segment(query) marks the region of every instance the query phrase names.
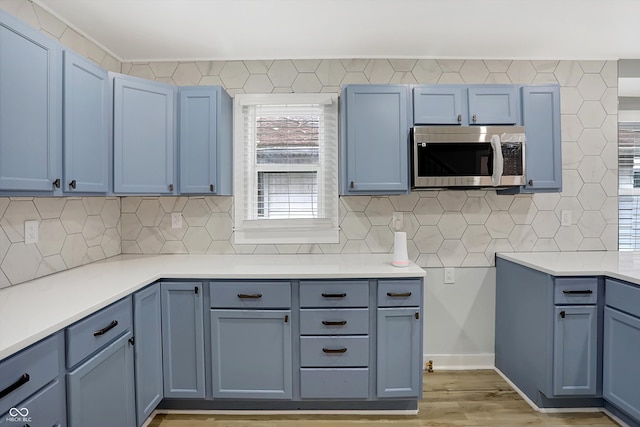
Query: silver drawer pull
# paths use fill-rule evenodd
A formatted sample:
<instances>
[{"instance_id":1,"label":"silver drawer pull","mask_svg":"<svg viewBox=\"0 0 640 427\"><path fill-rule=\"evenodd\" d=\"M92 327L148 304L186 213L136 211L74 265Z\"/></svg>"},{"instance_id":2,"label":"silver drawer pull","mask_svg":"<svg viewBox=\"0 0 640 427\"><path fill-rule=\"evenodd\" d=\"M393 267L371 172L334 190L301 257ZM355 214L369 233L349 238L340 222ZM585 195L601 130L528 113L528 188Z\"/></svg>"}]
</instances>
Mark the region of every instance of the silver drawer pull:
<instances>
[{"instance_id":1,"label":"silver drawer pull","mask_svg":"<svg viewBox=\"0 0 640 427\"><path fill-rule=\"evenodd\" d=\"M329 298L343 298L347 296L347 294L345 293L322 293L322 297Z\"/></svg>"},{"instance_id":2,"label":"silver drawer pull","mask_svg":"<svg viewBox=\"0 0 640 427\"><path fill-rule=\"evenodd\" d=\"M347 352L347 348L341 348L335 349L323 348L323 352L325 353L332 354L336 354L341 353L339 354L345 353Z\"/></svg>"},{"instance_id":3,"label":"silver drawer pull","mask_svg":"<svg viewBox=\"0 0 640 427\"><path fill-rule=\"evenodd\" d=\"M0 399L1 399L8 395L19 388L30 380L30 377L28 373L23 373L18 380L1 391L0 392Z\"/></svg>"},{"instance_id":4,"label":"silver drawer pull","mask_svg":"<svg viewBox=\"0 0 640 427\"><path fill-rule=\"evenodd\" d=\"M408 297L412 295L412 293L410 292L397 293L395 292L387 292L387 296L392 297Z\"/></svg>"},{"instance_id":5,"label":"silver drawer pull","mask_svg":"<svg viewBox=\"0 0 640 427\"><path fill-rule=\"evenodd\" d=\"M254 294L237 294L238 298L245 299L258 299L262 297L262 294L258 293Z\"/></svg>"},{"instance_id":6,"label":"silver drawer pull","mask_svg":"<svg viewBox=\"0 0 640 427\"><path fill-rule=\"evenodd\" d=\"M591 294L594 292L591 290L563 290L563 293L566 294Z\"/></svg>"},{"instance_id":7,"label":"silver drawer pull","mask_svg":"<svg viewBox=\"0 0 640 427\"><path fill-rule=\"evenodd\" d=\"M117 320L113 320L109 325L101 329L94 332L93 335L96 336L100 336L104 334L118 325L118 324Z\"/></svg>"},{"instance_id":8,"label":"silver drawer pull","mask_svg":"<svg viewBox=\"0 0 640 427\"><path fill-rule=\"evenodd\" d=\"M343 326L347 324L347 321L345 320L341 320L343 321L322 321L322 324L328 326Z\"/></svg>"}]
</instances>

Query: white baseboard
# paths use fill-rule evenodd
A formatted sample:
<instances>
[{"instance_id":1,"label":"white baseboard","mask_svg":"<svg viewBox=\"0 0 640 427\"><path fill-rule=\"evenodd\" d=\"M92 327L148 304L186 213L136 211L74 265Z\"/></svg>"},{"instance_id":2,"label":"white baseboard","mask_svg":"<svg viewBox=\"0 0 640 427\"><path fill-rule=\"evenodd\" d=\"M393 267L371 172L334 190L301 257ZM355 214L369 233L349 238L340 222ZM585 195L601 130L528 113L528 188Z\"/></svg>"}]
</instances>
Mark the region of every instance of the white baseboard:
<instances>
[{"instance_id":1,"label":"white baseboard","mask_svg":"<svg viewBox=\"0 0 640 427\"><path fill-rule=\"evenodd\" d=\"M441 354L423 355L423 366L425 366L430 359L433 363L433 367L434 371L439 370L474 370L489 369L493 370L495 366L495 353L487 353L485 354Z\"/></svg>"}]
</instances>

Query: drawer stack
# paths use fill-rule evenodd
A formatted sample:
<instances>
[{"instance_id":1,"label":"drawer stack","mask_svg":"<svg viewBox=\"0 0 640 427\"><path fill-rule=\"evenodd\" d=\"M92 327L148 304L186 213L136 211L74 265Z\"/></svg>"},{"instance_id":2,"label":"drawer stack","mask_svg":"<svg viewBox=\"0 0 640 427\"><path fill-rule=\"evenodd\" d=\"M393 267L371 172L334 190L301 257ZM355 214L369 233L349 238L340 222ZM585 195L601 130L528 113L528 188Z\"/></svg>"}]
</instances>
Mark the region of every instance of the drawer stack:
<instances>
[{"instance_id":1,"label":"drawer stack","mask_svg":"<svg viewBox=\"0 0 640 427\"><path fill-rule=\"evenodd\" d=\"M342 281L300 281L300 392L301 398L359 398L366 399L369 394L369 286L368 280L346 280Z\"/></svg>"}]
</instances>

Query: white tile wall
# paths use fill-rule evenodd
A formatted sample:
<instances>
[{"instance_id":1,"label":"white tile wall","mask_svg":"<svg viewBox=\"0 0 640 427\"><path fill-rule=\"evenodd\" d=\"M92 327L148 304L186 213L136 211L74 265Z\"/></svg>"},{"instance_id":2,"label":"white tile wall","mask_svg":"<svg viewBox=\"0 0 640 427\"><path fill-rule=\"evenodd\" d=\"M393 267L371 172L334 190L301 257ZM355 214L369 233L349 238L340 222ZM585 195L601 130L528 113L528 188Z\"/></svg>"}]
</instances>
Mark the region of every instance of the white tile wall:
<instances>
[{"instance_id":1,"label":"white tile wall","mask_svg":"<svg viewBox=\"0 0 640 427\"><path fill-rule=\"evenodd\" d=\"M121 213L120 198L116 197L55 198L45 197L32 198L23 197L19 198L0 198L0 288L20 283L49 274L116 255L121 254L120 219ZM36 220L39 224L39 242L34 244L26 244L24 237L24 224L25 220Z\"/></svg>"},{"instance_id":2,"label":"white tile wall","mask_svg":"<svg viewBox=\"0 0 640 427\"><path fill-rule=\"evenodd\" d=\"M393 230L390 226L393 211L403 212L410 257L423 267L461 266L470 267L493 266L495 251L617 250L617 65L615 61L517 61L447 60L325 59L299 61L224 61L189 63L123 63L124 72L185 85L222 84L230 93L291 92L337 92L344 83L537 83L557 82L561 84L563 175L564 186L562 194L498 195L493 191L423 191L404 196L378 197L344 197L340 199L341 223L340 244L329 245L234 245L232 235L233 197L179 198L180 202L162 203L164 198L123 198L123 253L165 253L170 252L207 253L388 253L393 251ZM170 229L171 212L182 212L184 229ZM559 220L563 209L572 211L572 226L562 227ZM162 213L155 209L162 204Z\"/></svg>"}]
</instances>

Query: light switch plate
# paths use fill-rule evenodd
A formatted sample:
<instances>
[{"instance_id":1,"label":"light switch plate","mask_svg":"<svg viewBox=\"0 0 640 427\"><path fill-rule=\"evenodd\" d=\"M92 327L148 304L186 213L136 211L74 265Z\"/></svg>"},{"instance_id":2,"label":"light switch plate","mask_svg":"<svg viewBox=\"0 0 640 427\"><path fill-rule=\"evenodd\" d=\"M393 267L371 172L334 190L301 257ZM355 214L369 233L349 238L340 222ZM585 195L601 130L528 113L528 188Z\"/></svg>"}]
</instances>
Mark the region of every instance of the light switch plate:
<instances>
[{"instance_id":1,"label":"light switch plate","mask_svg":"<svg viewBox=\"0 0 640 427\"><path fill-rule=\"evenodd\" d=\"M572 219L571 210L562 210L561 213L561 226L571 226L572 224Z\"/></svg>"},{"instance_id":2,"label":"light switch plate","mask_svg":"<svg viewBox=\"0 0 640 427\"><path fill-rule=\"evenodd\" d=\"M181 213L177 212L179 213L172 213L171 216L171 224L173 229L178 229L182 228L182 217Z\"/></svg>"},{"instance_id":3,"label":"light switch plate","mask_svg":"<svg viewBox=\"0 0 640 427\"><path fill-rule=\"evenodd\" d=\"M401 231L403 227L403 212L393 212L392 217L392 223L391 225L394 231Z\"/></svg>"},{"instance_id":4,"label":"light switch plate","mask_svg":"<svg viewBox=\"0 0 640 427\"><path fill-rule=\"evenodd\" d=\"M455 283L455 268L451 267L447 267L449 268L444 268L444 283L447 284L451 284Z\"/></svg>"},{"instance_id":5,"label":"light switch plate","mask_svg":"<svg viewBox=\"0 0 640 427\"><path fill-rule=\"evenodd\" d=\"M38 243L39 239L39 222L36 220L29 221L24 221L24 232L25 244L33 244Z\"/></svg>"}]
</instances>

